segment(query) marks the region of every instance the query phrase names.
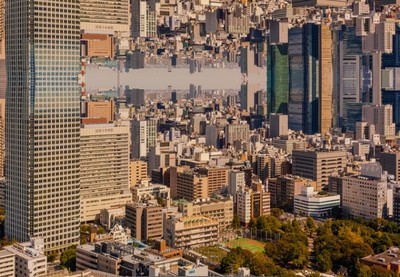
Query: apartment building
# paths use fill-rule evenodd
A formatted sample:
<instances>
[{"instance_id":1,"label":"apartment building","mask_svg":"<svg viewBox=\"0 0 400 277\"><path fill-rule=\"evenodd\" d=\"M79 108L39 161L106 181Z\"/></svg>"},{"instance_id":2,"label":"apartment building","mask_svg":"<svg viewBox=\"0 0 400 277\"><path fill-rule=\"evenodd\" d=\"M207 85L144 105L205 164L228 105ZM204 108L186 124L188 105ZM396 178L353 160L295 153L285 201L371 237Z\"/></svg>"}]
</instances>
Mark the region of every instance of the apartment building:
<instances>
[{"instance_id":1,"label":"apartment building","mask_svg":"<svg viewBox=\"0 0 400 277\"><path fill-rule=\"evenodd\" d=\"M0 250L0 276L3 277L14 277L16 276L15 259L15 254L6 250Z\"/></svg>"},{"instance_id":2,"label":"apartment building","mask_svg":"<svg viewBox=\"0 0 400 277\"><path fill-rule=\"evenodd\" d=\"M135 202L144 202L148 200L160 198L169 202L170 198L170 188L164 185L151 183L149 179L145 178L147 179L142 179L142 181L136 186L131 188L132 196L132 200Z\"/></svg>"},{"instance_id":3,"label":"apartment building","mask_svg":"<svg viewBox=\"0 0 400 277\"><path fill-rule=\"evenodd\" d=\"M175 168L175 169L171 170L171 184L170 182L171 192L176 191L175 199L185 199L191 201L197 199L202 199L208 197L208 180L207 176L199 174L193 170L185 168L186 169L178 168L180 169Z\"/></svg>"},{"instance_id":4,"label":"apartment building","mask_svg":"<svg viewBox=\"0 0 400 277\"><path fill-rule=\"evenodd\" d=\"M228 186L228 175L229 169L226 167L203 167L198 169L198 172L203 175L207 176L208 180L208 196L210 196L214 193L218 193L221 189Z\"/></svg>"},{"instance_id":5,"label":"apartment building","mask_svg":"<svg viewBox=\"0 0 400 277\"><path fill-rule=\"evenodd\" d=\"M130 163L130 178L129 183L130 181L130 187L136 186L136 185L140 183L141 180L147 178L148 167L147 166L147 162L142 160L137 159L135 160L131 160Z\"/></svg>"}]
</instances>

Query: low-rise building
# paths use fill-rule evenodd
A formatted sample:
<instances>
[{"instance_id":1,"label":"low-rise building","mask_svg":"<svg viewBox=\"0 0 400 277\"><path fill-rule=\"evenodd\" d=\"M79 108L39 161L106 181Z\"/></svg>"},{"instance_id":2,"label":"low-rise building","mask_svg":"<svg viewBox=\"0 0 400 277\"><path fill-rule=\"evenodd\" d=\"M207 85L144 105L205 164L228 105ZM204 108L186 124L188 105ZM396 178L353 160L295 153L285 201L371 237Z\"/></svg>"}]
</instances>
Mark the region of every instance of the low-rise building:
<instances>
[{"instance_id":1,"label":"low-rise building","mask_svg":"<svg viewBox=\"0 0 400 277\"><path fill-rule=\"evenodd\" d=\"M199 216L203 216L218 219L220 229L224 229L230 226L232 222L234 213L233 206L233 202L232 198L215 199L211 199L201 199L195 202L191 202L184 200L180 200L176 202L178 209L183 215L184 217Z\"/></svg>"},{"instance_id":2,"label":"low-rise building","mask_svg":"<svg viewBox=\"0 0 400 277\"><path fill-rule=\"evenodd\" d=\"M340 206L340 195L336 194L324 193L322 194L315 191L313 187L309 187L303 186L301 190L301 194L294 196L294 213L304 216L309 216L317 218L324 218L328 217L332 215L332 210Z\"/></svg>"},{"instance_id":3,"label":"low-rise building","mask_svg":"<svg viewBox=\"0 0 400 277\"><path fill-rule=\"evenodd\" d=\"M15 265L14 263L15 273L13 276L20 277L27 277L46 276L47 272L47 258L44 254L44 240L41 238L32 238L31 241L22 243L16 243L10 246L3 247L3 249L14 256ZM0 264L3 263L3 257L6 257L5 261L9 261L6 263L10 263L10 255L3 254L3 256L0 256Z\"/></svg>"},{"instance_id":4,"label":"low-rise building","mask_svg":"<svg viewBox=\"0 0 400 277\"><path fill-rule=\"evenodd\" d=\"M170 188L164 185L160 184L154 184L150 182L150 179L145 178L147 179L142 179L137 185L131 188L133 202L142 202L153 199L161 198L168 201L170 200Z\"/></svg>"},{"instance_id":5,"label":"low-rise building","mask_svg":"<svg viewBox=\"0 0 400 277\"><path fill-rule=\"evenodd\" d=\"M389 250L379 254L367 256L361 259L361 262L369 266L374 266L385 269L385 270L394 272L395 273L400 273L400 264L399 259L400 251L398 247L391 247Z\"/></svg>"},{"instance_id":6,"label":"low-rise building","mask_svg":"<svg viewBox=\"0 0 400 277\"><path fill-rule=\"evenodd\" d=\"M0 276L3 277L14 277L16 276L15 259L15 254L6 250L0 250Z\"/></svg>"},{"instance_id":7,"label":"low-rise building","mask_svg":"<svg viewBox=\"0 0 400 277\"><path fill-rule=\"evenodd\" d=\"M218 241L218 225L219 227L218 219L214 219L206 217L200 216L184 217L178 218L173 216L167 219L166 222L164 238L169 246L175 248L199 247L204 246L215 245Z\"/></svg>"}]
</instances>

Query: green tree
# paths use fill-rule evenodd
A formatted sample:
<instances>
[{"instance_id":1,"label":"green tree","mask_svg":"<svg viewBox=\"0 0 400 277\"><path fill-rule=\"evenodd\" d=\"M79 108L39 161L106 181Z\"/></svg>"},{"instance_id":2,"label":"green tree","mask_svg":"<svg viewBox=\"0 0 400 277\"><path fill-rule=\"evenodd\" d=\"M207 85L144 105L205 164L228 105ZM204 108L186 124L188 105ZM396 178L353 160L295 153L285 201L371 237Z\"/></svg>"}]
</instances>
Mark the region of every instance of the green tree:
<instances>
[{"instance_id":1,"label":"green tree","mask_svg":"<svg viewBox=\"0 0 400 277\"><path fill-rule=\"evenodd\" d=\"M316 260L315 262L317 267L320 272L326 272L332 269L332 263L330 255L331 254L327 251L323 251L323 252L316 255L315 260Z\"/></svg>"},{"instance_id":2,"label":"green tree","mask_svg":"<svg viewBox=\"0 0 400 277\"><path fill-rule=\"evenodd\" d=\"M105 230L102 226L98 226L97 229L97 234L105 234Z\"/></svg>"},{"instance_id":3,"label":"green tree","mask_svg":"<svg viewBox=\"0 0 400 277\"><path fill-rule=\"evenodd\" d=\"M265 216L261 216L257 218L257 221L256 226L258 230L266 230L268 226L267 218Z\"/></svg>"},{"instance_id":4,"label":"green tree","mask_svg":"<svg viewBox=\"0 0 400 277\"><path fill-rule=\"evenodd\" d=\"M71 271L75 271L76 269L76 246L75 246L68 249L63 252L62 253L60 257L60 264L61 268L65 268Z\"/></svg>"},{"instance_id":5,"label":"green tree","mask_svg":"<svg viewBox=\"0 0 400 277\"><path fill-rule=\"evenodd\" d=\"M47 257L47 262L50 263L54 262L56 259L57 258L57 254L52 253L53 254L49 254Z\"/></svg>"},{"instance_id":6,"label":"green tree","mask_svg":"<svg viewBox=\"0 0 400 277\"><path fill-rule=\"evenodd\" d=\"M248 225L249 228L256 228L257 224L257 221L253 216L250 220L249 224Z\"/></svg>"},{"instance_id":7,"label":"green tree","mask_svg":"<svg viewBox=\"0 0 400 277\"><path fill-rule=\"evenodd\" d=\"M232 224L231 223L232 228L236 229L240 228L240 219L238 215L236 213L233 217Z\"/></svg>"},{"instance_id":8,"label":"green tree","mask_svg":"<svg viewBox=\"0 0 400 277\"><path fill-rule=\"evenodd\" d=\"M313 218L312 217L308 217L306 221L305 228L309 236L311 237L312 235L316 230L316 226Z\"/></svg>"}]
</instances>

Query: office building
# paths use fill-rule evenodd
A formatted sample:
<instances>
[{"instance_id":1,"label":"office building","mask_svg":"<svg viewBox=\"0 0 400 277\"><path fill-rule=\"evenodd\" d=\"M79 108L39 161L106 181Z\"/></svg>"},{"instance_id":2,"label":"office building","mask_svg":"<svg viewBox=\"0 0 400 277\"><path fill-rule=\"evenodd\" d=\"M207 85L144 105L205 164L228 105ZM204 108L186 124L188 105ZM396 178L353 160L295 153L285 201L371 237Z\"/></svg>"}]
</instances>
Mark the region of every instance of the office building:
<instances>
[{"instance_id":1,"label":"office building","mask_svg":"<svg viewBox=\"0 0 400 277\"><path fill-rule=\"evenodd\" d=\"M208 179L208 196L210 196L214 193L219 193L222 188L226 188L228 185L228 168L226 167L202 167L198 169L199 173L206 176Z\"/></svg>"},{"instance_id":2,"label":"office building","mask_svg":"<svg viewBox=\"0 0 400 277\"><path fill-rule=\"evenodd\" d=\"M258 84L254 84L246 82L241 85L239 96L240 98L240 109L244 111L250 112L254 107L255 93L260 90L260 86Z\"/></svg>"},{"instance_id":3,"label":"office building","mask_svg":"<svg viewBox=\"0 0 400 277\"><path fill-rule=\"evenodd\" d=\"M129 106L131 105L132 106L138 109L145 105L145 92L143 89L139 89L135 88L131 89L127 88L125 91L126 101L126 105Z\"/></svg>"},{"instance_id":4,"label":"office building","mask_svg":"<svg viewBox=\"0 0 400 277\"><path fill-rule=\"evenodd\" d=\"M333 91L333 87L332 56L332 32L329 25L325 24L321 24L319 28L319 78L318 82L319 90L319 126L318 131L323 134L329 133L333 123L332 112ZM337 1L331 1L334 2L339 2Z\"/></svg>"},{"instance_id":5,"label":"office building","mask_svg":"<svg viewBox=\"0 0 400 277\"><path fill-rule=\"evenodd\" d=\"M137 203L132 204L126 204L126 214L125 223L127 227L131 229L131 233L134 238L140 241L145 241L159 239L163 236L163 222L162 207L158 205L151 204Z\"/></svg>"},{"instance_id":6,"label":"office building","mask_svg":"<svg viewBox=\"0 0 400 277\"><path fill-rule=\"evenodd\" d=\"M158 170L161 168L167 168L172 166L176 166L177 160L177 155L175 151L173 149L173 144L170 142L160 142L162 143L158 143L154 146L150 147L148 155L148 169L151 174L154 170Z\"/></svg>"},{"instance_id":7,"label":"office building","mask_svg":"<svg viewBox=\"0 0 400 277\"><path fill-rule=\"evenodd\" d=\"M232 196L233 196L234 203L236 203L236 195L238 191L242 189L246 186L245 179L245 173L242 171L237 170L233 170L229 172L228 177L228 183L229 181L228 188L228 193Z\"/></svg>"},{"instance_id":8,"label":"office building","mask_svg":"<svg viewBox=\"0 0 400 277\"><path fill-rule=\"evenodd\" d=\"M347 161L347 156L346 152L342 151L334 151L324 152L320 151L298 150L294 150L292 153L292 174L316 181L317 183L317 191L319 191L327 185L328 185L328 179L331 173L336 170L342 170L345 168Z\"/></svg>"},{"instance_id":9,"label":"office building","mask_svg":"<svg viewBox=\"0 0 400 277\"><path fill-rule=\"evenodd\" d=\"M166 240L168 246L175 248L186 248L191 247L191 248L215 245L218 241L218 236L219 226L218 219L214 219L202 216L182 217L178 218L173 216L165 221L166 226L165 227L164 239Z\"/></svg>"},{"instance_id":10,"label":"office building","mask_svg":"<svg viewBox=\"0 0 400 277\"><path fill-rule=\"evenodd\" d=\"M133 119L131 122L131 141L132 143L131 148L131 152L132 158L136 159L143 158L147 157L150 147L156 146L157 126L157 121L150 119L145 120Z\"/></svg>"},{"instance_id":11,"label":"office building","mask_svg":"<svg viewBox=\"0 0 400 277\"><path fill-rule=\"evenodd\" d=\"M188 169L183 169L183 171L179 170L174 175L171 171L171 178L176 174L176 181L170 183L171 189L171 193L176 190L176 197L172 196L173 198L180 199L185 199L191 201L193 200L207 198L208 196L208 178L204 175L202 175L192 170Z\"/></svg>"},{"instance_id":12,"label":"office building","mask_svg":"<svg viewBox=\"0 0 400 277\"><path fill-rule=\"evenodd\" d=\"M129 33L129 0L113 0L109 1L93 0L80 0L81 10L80 16L81 20L81 28L84 33L103 33L114 35L114 33Z\"/></svg>"},{"instance_id":13,"label":"office building","mask_svg":"<svg viewBox=\"0 0 400 277\"><path fill-rule=\"evenodd\" d=\"M249 126L247 123L243 123L235 124L237 123L233 124L230 124L226 125L224 129L225 133L225 145L234 145L235 142L238 141L248 142L249 138Z\"/></svg>"},{"instance_id":14,"label":"office building","mask_svg":"<svg viewBox=\"0 0 400 277\"><path fill-rule=\"evenodd\" d=\"M289 42L288 46L289 60L289 102L288 106L289 114L289 129L302 131L308 134L312 134L320 132L326 133L332 127L332 92L333 88L332 71L332 34L329 25L308 23L300 27L296 27L289 30Z\"/></svg>"},{"instance_id":15,"label":"office building","mask_svg":"<svg viewBox=\"0 0 400 277\"><path fill-rule=\"evenodd\" d=\"M271 113L279 113L286 114L288 113L289 83L289 68L288 45L287 43L277 44L272 44L273 36L268 44L267 69L267 114L269 117ZM287 33L286 38L287 40Z\"/></svg>"},{"instance_id":16,"label":"office building","mask_svg":"<svg viewBox=\"0 0 400 277\"><path fill-rule=\"evenodd\" d=\"M30 241L22 243L16 243L10 246L5 246L0 253L0 264L4 264L6 263L10 266L6 271L14 269L14 275L11 276L20 277L27 277L46 276L47 272L47 258L44 254L44 240L40 238L32 238ZM12 259L11 254L14 258L14 264L10 265ZM0 268L0 272L5 269ZM3 276L8 276L6 275L0 275Z\"/></svg>"},{"instance_id":17,"label":"office building","mask_svg":"<svg viewBox=\"0 0 400 277\"><path fill-rule=\"evenodd\" d=\"M342 206L345 213L346 214L353 217L358 217L368 219L384 218L390 214L390 202L388 202L388 186L386 178L388 177L383 174L382 166L378 163L370 163L361 165L361 175L347 176L343 177L342 198Z\"/></svg>"},{"instance_id":18,"label":"office building","mask_svg":"<svg viewBox=\"0 0 400 277\"><path fill-rule=\"evenodd\" d=\"M130 163L130 177L129 184L130 182L130 187L133 187L139 184L143 179L147 178L148 167L147 166L147 162L144 162L146 161L135 159L137 160L131 160Z\"/></svg>"},{"instance_id":19,"label":"office building","mask_svg":"<svg viewBox=\"0 0 400 277\"><path fill-rule=\"evenodd\" d=\"M6 211L5 232L8 238L23 242L32 237L43 237L46 254L62 251L71 246L79 243L80 183L80 89L77 78L80 72L80 4L76 1L54 7L57 3L53 1L20 0L22 1L6 1L6 53L8 66L6 114ZM40 13L44 16L31 16L29 11L34 7ZM49 25L53 20L61 23Z\"/></svg>"},{"instance_id":20,"label":"office building","mask_svg":"<svg viewBox=\"0 0 400 277\"><path fill-rule=\"evenodd\" d=\"M383 170L388 172L388 174L393 175L395 179L395 181L400 181L400 152L395 152L387 153L385 152L380 154L380 158L379 162L381 165Z\"/></svg>"},{"instance_id":21,"label":"office building","mask_svg":"<svg viewBox=\"0 0 400 277\"><path fill-rule=\"evenodd\" d=\"M131 3L131 34L133 38L153 38L157 36L157 25L155 7L146 1L140 0L132 0Z\"/></svg>"},{"instance_id":22,"label":"office building","mask_svg":"<svg viewBox=\"0 0 400 277\"><path fill-rule=\"evenodd\" d=\"M347 5L347 1L343 0L297 0L293 0L292 2L292 6L295 7L317 7L315 6L324 7L337 7L335 8L346 7Z\"/></svg>"},{"instance_id":23,"label":"office building","mask_svg":"<svg viewBox=\"0 0 400 277\"><path fill-rule=\"evenodd\" d=\"M375 133L385 137L390 136L395 136L395 125L392 120L393 118L393 109L391 105L366 105L362 107L362 122L364 122L375 125Z\"/></svg>"},{"instance_id":24,"label":"office building","mask_svg":"<svg viewBox=\"0 0 400 277\"><path fill-rule=\"evenodd\" d=\"M126 203L131 202L131 194L129 190L129 127L119 126L115 126L112 124L95 124L93 125L83 125L81 129L81 187L80 191L81 201L81 207L80 218L81 222L95 221L99 218L101 209L107 208Z\"/></svg>"},{"instance_id":25,"label":"office building","mask_svg":"<svg viewBox=\"0 0 400 277\"><path fill-rule=\"evenodd\" d=\"M182 213L183 217L202 216L211 218L218 219L219 224L219 228L222 230L230 227L232 223L234 212L234 203L232 198L213 199L201 199L195 202L190 202L186 200L181 200L177 201L178 211Z\"/></svg>"},{"instance_id":26,"label":"office building","mask_svg":"<svg viewBox=\"0 0 400 277\"><path fill-rule=\"evenodd\" d=\"M285 208L291 210L294 206L294 196L299 195L303 186L311 186L315 188L317 187L317 183L309 179L302 178L298 176L288 175L278 176L276 179L270 179L268 183L268 191L271 196L271 206L274 207Z\"/></svg>"},{"instance_id":27,"label":"office building","mask_svg":"<svg viewBox=\"0 0 400 277\"><path fill-rule=\"evenodd\" d=\"M0 178L4 178L5 156L5 99L1 99L0 97Z\"/></svg>"},{"instance_id":28,"label":"office building","mask_svg":"<svg viewBox=\"0 0 400 277\"><path fill-rule=\"evenodd\" d=\"M328 193L324 194L320 194L314 190L314 188L310 186L310 187L303 186L301 189L301 195L294 195L294 213L302 216L318 218L324 218L332 216L333 209L339 208L340 204L340 195L336 194L330 194Z\"/></svg>"},{"instance_id":29,"label":"office building","mask_svg":"<svg viewBox=\"0 0 400 277\"><path fill-rule=\"evenodd\" d=\"M5 50L5 0L0 0L0 99L5 99L6 89L7 80L6 75L6 71Z\"/></svg>"},{"instance_id":30,"label":"office building","mask_svg":"<svg viewBox=\"0 0 400 277\"><path fill-rule=\"evenodd\" d=\"M288 134L288 116L283 114L270 114L270 129L269 136L273 138L279 137L282 136L287 136Z\"/></svg>"}]
</instances>

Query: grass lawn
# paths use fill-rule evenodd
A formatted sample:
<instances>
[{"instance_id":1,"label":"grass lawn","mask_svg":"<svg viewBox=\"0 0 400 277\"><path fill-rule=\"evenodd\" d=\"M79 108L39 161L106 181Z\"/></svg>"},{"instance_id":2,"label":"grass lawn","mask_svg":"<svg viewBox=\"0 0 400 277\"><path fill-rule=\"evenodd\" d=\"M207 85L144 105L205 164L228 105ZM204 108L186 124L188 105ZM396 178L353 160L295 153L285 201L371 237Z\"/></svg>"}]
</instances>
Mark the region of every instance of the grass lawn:
<instances>
[{"instance_id":1,"label":"grass lawn","mask_svg":"<svg viewBox=\"0 0 400 277\"><path fill-rule=\"evenodd\" d=\"M223 258L227 255L227 252L219 248L210 246L209 247L205 247L197 248L193 251L195 251L207 257L208 257L209 261L216 264L219 264Z\"/></svg>"},{"instance_id":2,"label":"grass lawn","mask_svg":"<svg viewBox=\"0 0 400 277\"><path fill-rule=\"evenodd\" d=\"M233 248L240 247L244 249L249 250L253 252L263 252L265 243L255 240L244 238L240 238L238 239L232 240L224 244L228 247L231 248Z\"/></svg>"}]
</instances>

